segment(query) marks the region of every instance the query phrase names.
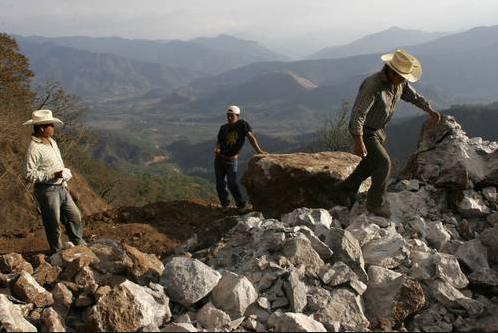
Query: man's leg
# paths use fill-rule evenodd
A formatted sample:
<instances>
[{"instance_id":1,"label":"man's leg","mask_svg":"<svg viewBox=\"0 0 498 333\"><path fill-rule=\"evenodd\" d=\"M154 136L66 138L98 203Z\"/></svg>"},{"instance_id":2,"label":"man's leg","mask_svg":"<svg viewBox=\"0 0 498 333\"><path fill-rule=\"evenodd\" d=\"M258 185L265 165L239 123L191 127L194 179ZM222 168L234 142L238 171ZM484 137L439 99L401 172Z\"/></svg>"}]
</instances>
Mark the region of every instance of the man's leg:
<instances>
[{"instance_id":1,"label":"man's leg","mask_svg":"<svg viewBox=\"0 0 498 333\"><path fill-rule=\"evenodd\" d=\"M35 196L38 202L47 239L50 248L50 252L54 253L62 249L60 223L60 196L57 186L49 186L35 189Z\"/></svg>"},{"instance_id":2,"label":"man's leg","mask_svg":"<svg viewBox=\"0 0 498 333\"><path fill-rule=\"evenodd\" d=\"M356 194L363 181L372 175L372 184L370 188L367 203L372 206L384 206L384 198L387 186L387 181L390 171L390 158L383 146L384 136L380 131L364 136L364 142L367 150L367 154L360 162L353 172L343 181L336 183L333 189L334 192L341 192L334 195L340 198L345 202L350 201L352 196Z\"/></svg>"},{"instance_id":3,"label":"man's leg","mask_svg":"<svg viewBox=\"0 0 498 333\"><path fill-rule=\"evenodd\" d=\"M83 239L83 227L82 223L81 214L79 210L67 189L62 188L61 191L62 191L61 196L62 197L61 208L62 221L65 225L68 236L70 241L77 245L86 245L86 243Z\"/></svg>"},{"instance_id":4,"label":"man's leg","mask_svg":"<svg viewBox=\"0 0 498 333\"><path fill-rule=\"evenodd\" d=\"M246 203L239 186L237 180L238 159L231 160L227 162L227 177L228 187L236 203L238 208L244 207Z\"/></svg>"},{"instance_id":5,"label":"man's leg","mask_svg":"<svg viewBox=\"0 0 498 333\"><path fill-rule=\"evenodd\" d=\"M215 168L216 184L216 188L219 200L222 207L229 207L229 197L228 199L229 194L227 190L227 184L225 179L226 177L226 167L224 163L223 159L218 157L219 158L215 158L214 164Z\"/></svg>"},{"instance_id":6,"label":"man's leg","mask_svg":"<svg viewBox=\"0 0 498 333\"><path fill-rule=\"evenodd\" d=\"M367 201L367 206L372 207L381 207L386 206L385 196L387 189L387 182L390 174L391 166L391 161L389 156L382 144L383 138L378 134L365 141L368 153L371 157L371 176L372 184L368 192Z\"/></svg>"}]
</instances>

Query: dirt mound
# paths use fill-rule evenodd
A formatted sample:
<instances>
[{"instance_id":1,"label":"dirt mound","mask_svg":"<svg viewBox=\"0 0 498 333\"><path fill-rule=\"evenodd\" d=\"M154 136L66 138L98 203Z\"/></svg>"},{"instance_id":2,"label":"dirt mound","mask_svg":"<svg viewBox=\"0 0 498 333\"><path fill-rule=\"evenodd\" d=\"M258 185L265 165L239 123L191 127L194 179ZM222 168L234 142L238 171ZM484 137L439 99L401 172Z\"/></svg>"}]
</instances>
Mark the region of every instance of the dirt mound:
<instances>
[{"instance_id":1,"label":"dirt mound","mask_svg":"<svg viewBox=\"0 0 498 333\"><path fill-rule=\"evenodd\" d=\"M110 238L121 244L125 243L133 246L147 253L155 253L160 259L170 254L196 233L199 240L196 249L205 248L217 242L236 222L234 215L238 215L235 207L225 211L216 203L199 200L185 200L183 201L160 202L140 207L123 207L117 210L109 210L85 218L84 238L88 241L99 239ZM47 253L49 248L40 219L39 225L30 229L12 230L8 233L2 234L0 240L0 254L16 252L26 255L38 253Z\"/></svg>"}]
</instances>

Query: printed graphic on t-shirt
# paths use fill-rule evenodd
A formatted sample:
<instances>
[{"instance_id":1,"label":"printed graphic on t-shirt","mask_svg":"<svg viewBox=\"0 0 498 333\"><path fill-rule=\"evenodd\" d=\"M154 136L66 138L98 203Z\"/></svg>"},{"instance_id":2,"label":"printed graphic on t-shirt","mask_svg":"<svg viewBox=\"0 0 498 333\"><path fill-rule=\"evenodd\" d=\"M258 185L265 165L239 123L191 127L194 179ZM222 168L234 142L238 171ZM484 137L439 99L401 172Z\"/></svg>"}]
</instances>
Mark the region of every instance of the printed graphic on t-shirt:
<instances>
[{"instance_id":1,"label":"printed graphic on t-shirt","mask_svg":"<svg viewBox=\"0 0 498 333\"><path fill-rule=\"evenodd\" d=\"M234 145L237 141L239 137L238 133L233 131L228 133L226 139L226 144L230 146Z\"/></svg>"}]
</instances>

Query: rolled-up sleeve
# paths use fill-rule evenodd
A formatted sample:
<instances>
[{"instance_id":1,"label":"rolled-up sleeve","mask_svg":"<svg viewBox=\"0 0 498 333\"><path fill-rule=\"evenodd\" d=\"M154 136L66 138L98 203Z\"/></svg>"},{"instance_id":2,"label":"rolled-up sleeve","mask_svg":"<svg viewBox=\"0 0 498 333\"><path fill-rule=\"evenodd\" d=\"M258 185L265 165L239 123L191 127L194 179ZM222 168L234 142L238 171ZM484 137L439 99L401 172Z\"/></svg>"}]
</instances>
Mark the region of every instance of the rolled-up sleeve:
<instances>
[{"instance_id":1,"label":"rolled-up sleeve","mask_svg":"<svg viewBox=\"0 0 498 333\"><path fill-rule=\"evenodd\" d=\"M365 80L360 87L358 94L352 109L350 122L349 127L350 133L354 136L359 136L363 135L363 128L367 114L372 107L375 101L376 92L375 85Z\"/></svg>"},{"instance_id":2,"label":"rolled-up sleeve","mask_svg":"<svg viewBox=\"0 0 498 333\"><path fill-rule=\"evenodd\" d=\"M402 93L401 97L403 100L412 104L423 110L426 110L430 108L430 102L427 100L421 95L415 91L415 90L410 84L406 83L403 90L403 95Z\"/></svg>"},{"instance_id":3,"label":"rolled-up sleeve","mask_svg":"<svg viewBox=\"0 0 498 333\"><path fill-rule=\"evenodd\" d=\"M31 149L28 150L25 161L24 174L26 180L30 183L45 183L54 177L50 175L43 171L38 170L39 160L39 154Z\"/></svg>"}]
</instances>

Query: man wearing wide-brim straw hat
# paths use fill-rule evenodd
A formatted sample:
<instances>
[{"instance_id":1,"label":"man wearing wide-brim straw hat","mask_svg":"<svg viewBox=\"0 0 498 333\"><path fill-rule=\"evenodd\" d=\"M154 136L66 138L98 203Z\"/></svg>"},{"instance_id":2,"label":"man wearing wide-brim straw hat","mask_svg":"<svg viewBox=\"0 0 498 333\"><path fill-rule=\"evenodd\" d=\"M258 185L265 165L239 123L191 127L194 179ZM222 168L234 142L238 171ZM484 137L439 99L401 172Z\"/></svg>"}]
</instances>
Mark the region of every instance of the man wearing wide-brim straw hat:
<instances>
[{"instance_id":1,"label":"man wearing wide-brim straw hat","mask_svg":"<svg viewBox=\"0 0 498 333\"><path fill-rule=\"evenodd\" d=\"M422 77L422 66L419 60L404 50L398 50L391 54L386 54L381 57L385 64L381 71L366 78L361 85L355 102L352 109L349 129L355 141L355 153L363 159L350 176L343 181L336 183L333 188L333 197L337 203L350 207L355 201L360 184L370 176L372 183L367 196L367 210L373 214L387 218L391 217L391 212L385 198L387 183L391 167L391 161L383 145L386 138L384 131L386 125L392 117L397 103L400 99L413 104L419 108L429 113L434 121L440 121L440 114L432 108L430 104L424 97L417 93L409 83L414 83Z\"/></svg>"},{"instance_id":2,"label":"man wearing wide-brim straw hat","mask_svg":"<svg viewBox=\"0 0 498 333\"><path fill-rule=\"evenodd\" d=\"M40 209L45 230L51 253L58 252L62 248L60 222L64 224L70 241L77 245L86 245L82 237L83 231L80 212L66 187L67 183L72 177L70 170L65 167L59 150L56 141L52 138L56 125L62 125L63 121L53 117L51 110L38 110L31 113L33 118L27 121L23 125L33 125L33 132L30 144L26 155L24 172L26 180L34 184L34 193Z\"/></svg>"}]
</instances>

